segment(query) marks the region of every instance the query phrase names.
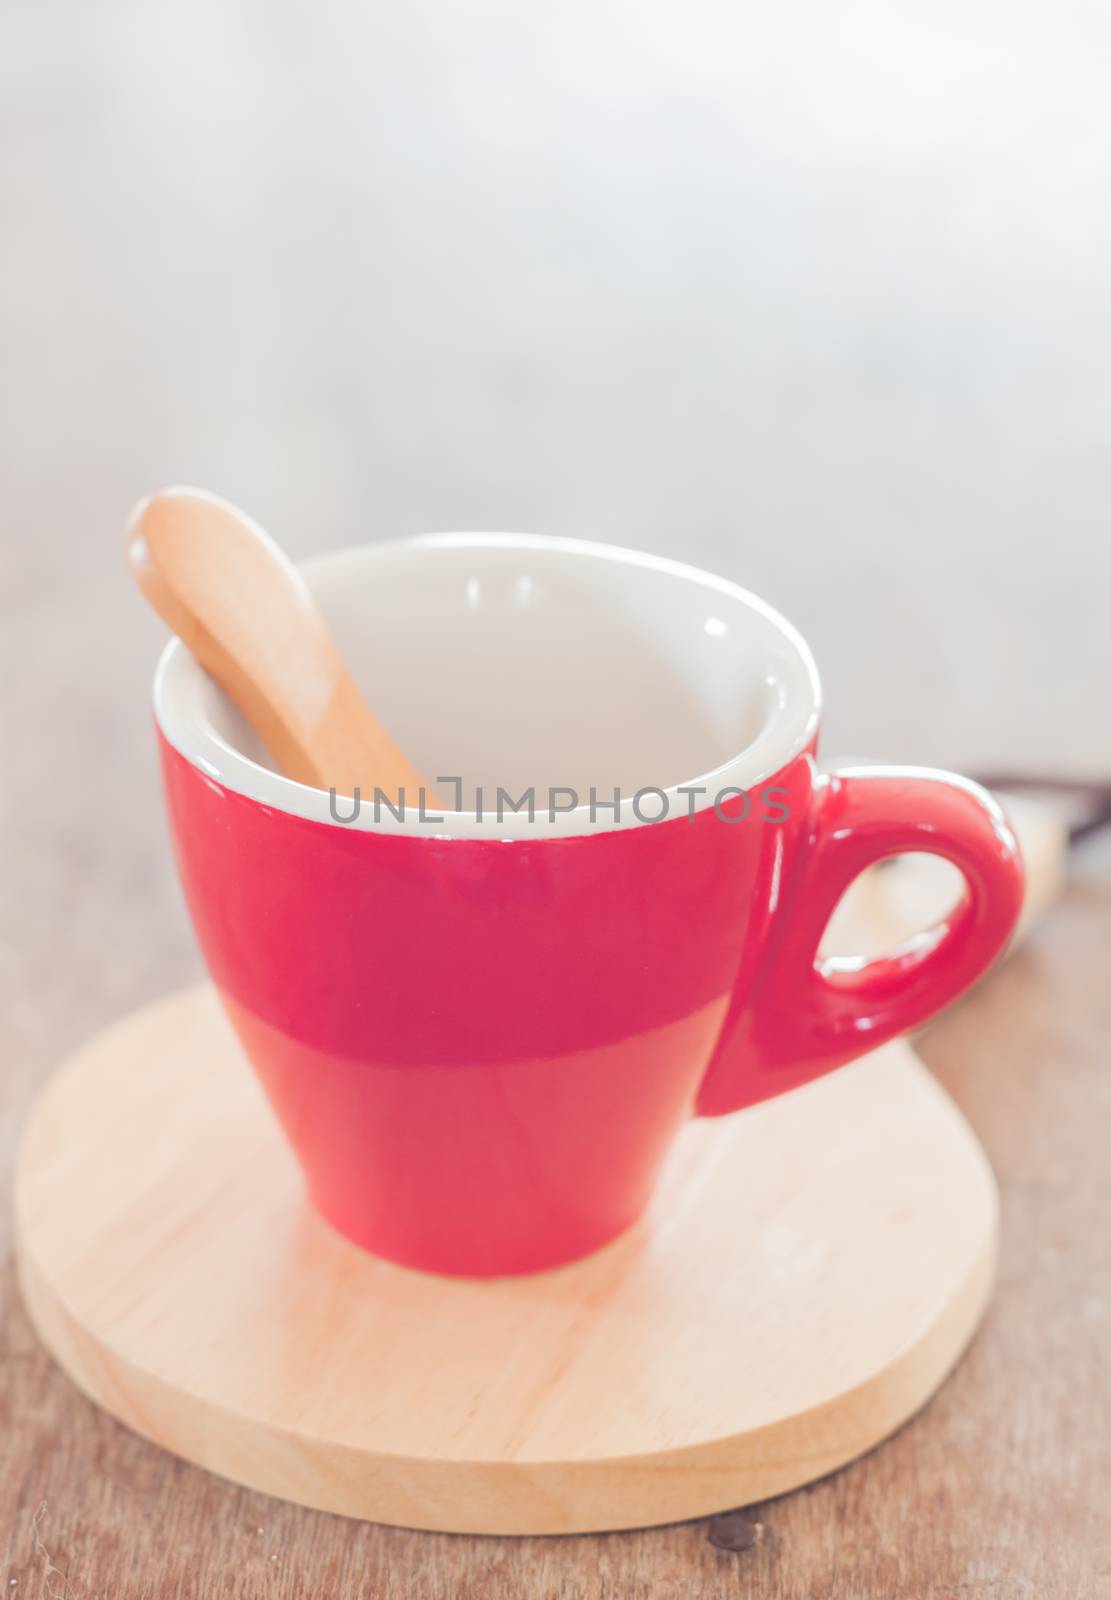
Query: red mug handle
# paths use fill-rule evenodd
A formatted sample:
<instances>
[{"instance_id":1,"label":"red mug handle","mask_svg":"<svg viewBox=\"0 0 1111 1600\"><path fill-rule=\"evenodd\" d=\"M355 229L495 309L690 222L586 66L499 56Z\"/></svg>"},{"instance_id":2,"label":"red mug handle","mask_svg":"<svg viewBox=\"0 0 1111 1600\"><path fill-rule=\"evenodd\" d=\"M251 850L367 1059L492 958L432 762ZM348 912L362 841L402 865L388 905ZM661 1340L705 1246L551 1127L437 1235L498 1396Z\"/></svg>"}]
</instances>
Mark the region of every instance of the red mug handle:
<instances>
[{"instance_id":1,"label":"red mug handle","mask_svg":"<svg viewBox=\"0 0 1111 1600\"><path fill-rule=\"evenodd\" d=\"M983 788L959 776L923 768L881 766L839 769L816 779L810 822L798 846L800 858L773 917L766 954L750 994L739 1002L726 1026L695 1105L699 1115L715 1115L736 1110L813 1079L926 1022L978 978L1007 944L1022 906L1024 875L1018 843L1000 807ZM965 879L965 892L944 921L879 958L818 958L819 943L841 895L864 869L883 859L909 852L933 853L955 864Z\"/></svg>"}]
</instances>

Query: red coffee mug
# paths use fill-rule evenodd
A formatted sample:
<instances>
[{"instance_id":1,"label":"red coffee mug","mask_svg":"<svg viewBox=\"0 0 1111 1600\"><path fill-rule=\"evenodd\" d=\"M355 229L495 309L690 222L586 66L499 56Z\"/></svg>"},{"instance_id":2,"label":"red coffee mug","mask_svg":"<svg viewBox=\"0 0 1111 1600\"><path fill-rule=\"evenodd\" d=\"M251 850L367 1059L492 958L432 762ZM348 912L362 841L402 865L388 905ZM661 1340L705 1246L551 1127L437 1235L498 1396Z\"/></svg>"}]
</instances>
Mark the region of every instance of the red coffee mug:
<instances>
[{"instance_id":1,"label":"red coffee mug","mask_svg":"<svg viewBox=\"0 0 1111 1600\"><path fill-rule=\"evenodd\" d=\"M417 1268L466 1275L522 1273L573 1260L614 1239L642 1213L670 1141L690 1116L728 1113L796 1087L924 1022L983 973L1008 940L1021 905L1022 869L1015 839L994 800L966 779L920 769L817 770L819 683L805 642L775 611L733 584L668 560L583 542L519 536L445 535L342 552L306 570L352 668L396 741L452 795L452 811L410 795L400 817L369 795L337 798L281 778L224 697L177 641L162 656L154 688L169 817L186 898L216 987L302 1166L313 1203L347 1237L379 1255ZM842 892L868 864L907 850L937 853L961 869L966 891L946 921L879 961L820 960L819 941Z\"/></svg>"}]
</instances>

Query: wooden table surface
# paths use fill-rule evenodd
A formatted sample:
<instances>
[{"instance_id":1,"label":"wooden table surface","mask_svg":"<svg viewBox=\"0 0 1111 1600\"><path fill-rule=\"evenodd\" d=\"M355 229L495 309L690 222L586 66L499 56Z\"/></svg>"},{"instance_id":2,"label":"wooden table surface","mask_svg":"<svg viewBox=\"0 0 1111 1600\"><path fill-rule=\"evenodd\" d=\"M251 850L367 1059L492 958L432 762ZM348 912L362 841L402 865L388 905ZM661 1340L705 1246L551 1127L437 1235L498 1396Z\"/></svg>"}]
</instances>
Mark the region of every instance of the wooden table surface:
<instances>
[{"instance_id":1,"label":"wooden table surface","mask_svg":"<svg viewBox=\"0 0 1111 1600\"><path fill-rule=\"evenodd\" d=\"M769 596L811 636L829 697L827 748L961 766L1111 770L1111 236L1107 13L1028 0L1006 7L740 8L725 0L628 12L606 1L520 9L503 0L324 7L14 0L0 63L0 184L7 222L0 260L0 843L0 1004L4 1021L0 1164L7 1173L24 1109L53 1067L97 1026L199 973L162 827L146 701L159 632L122 575L121 526L134 499L166 481L196 481L240 499L297 553L440 526L527 527L637 544L715 567ZM871 1456L825 1482L729 1521L594 1538L508 1541L419 1535L309 1514L214 1480L132 1436L81 1398L40 1351L15 1293L6 1211L0 1284L0 1595L95 1597L598 1597L750 1595L765 1600L1066 1600L1111 1595L1111 875L1095 849L1030 945L930 1033L923 1052L980 1134L1003 1185L1004 1243L999 1293L969 1355L924 1414Z\"/></svg>"}]
</instances>

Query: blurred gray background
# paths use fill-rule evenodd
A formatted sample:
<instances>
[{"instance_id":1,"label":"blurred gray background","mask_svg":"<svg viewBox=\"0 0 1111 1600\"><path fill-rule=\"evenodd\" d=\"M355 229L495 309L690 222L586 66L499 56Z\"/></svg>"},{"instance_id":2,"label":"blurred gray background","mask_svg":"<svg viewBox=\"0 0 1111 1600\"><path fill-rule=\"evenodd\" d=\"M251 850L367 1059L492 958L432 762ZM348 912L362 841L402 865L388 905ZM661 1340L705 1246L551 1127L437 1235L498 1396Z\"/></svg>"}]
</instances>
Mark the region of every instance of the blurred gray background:
<instances>
[{"instance_id":1,"label":"blurred gray background","mask_svg":"<svg viewBox=\"0 0 1111 1600\"><path fill-rule=\"evenodd\" d=\"M811 638L827 686L827 749L962 766L1099 771L1111 765L1111 95L1111 10L1045 1L755 6L725 0L520 7L497 0L309 5L23 1L12 8L0 60L4 232L0 268L1 718L10 776L3 820L18 883L3 912L40 985L68 993L53 939L97 969L98 1015L165 986L193 963L161 828L147 706L149 675L162 634L122 571L122 526L134 500L169 481L211 486L252 510L293 553L442 527L525 528L635 544L713 567L765 594ZM114 954L101 953L106 907L119 905ZM59 935L58 910L80 882L80 903Z\"/></svg>"}]
</instances>

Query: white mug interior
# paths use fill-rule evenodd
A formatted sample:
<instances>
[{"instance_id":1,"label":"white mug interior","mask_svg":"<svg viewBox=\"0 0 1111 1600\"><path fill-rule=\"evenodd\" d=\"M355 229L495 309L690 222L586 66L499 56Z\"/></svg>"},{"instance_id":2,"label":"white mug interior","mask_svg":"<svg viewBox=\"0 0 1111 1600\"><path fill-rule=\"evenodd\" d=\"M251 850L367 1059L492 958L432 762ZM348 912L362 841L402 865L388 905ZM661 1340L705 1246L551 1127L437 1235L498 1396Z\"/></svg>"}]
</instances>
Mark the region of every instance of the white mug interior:
<instances>
[{"instance_id":1,"label":"white mug interior","mask_svg":"<svg viewBox=\"0 0 1111 1600\"><path fill-rule=\"evenodd\" d=\"M156 717L167 740L188 760L225 786L281 810L331 825L445 837L567 836L651 823L663 809L655 790L667 796L669 817L707 808L724 789L756 790L808 746L817 726L821 692L812 656L798 632L766 603L727 580L664 558L586 541L517 534L449 533L341 550L306 564L302 569L350 670L392 738L439 789L448 806L407 798L403 817L361 795L357 816L332 795L285 778L239 712L177 639L161 656L153 688ZM508 807L531 789L535 813Z\"/></svg>"}]
</instances>

